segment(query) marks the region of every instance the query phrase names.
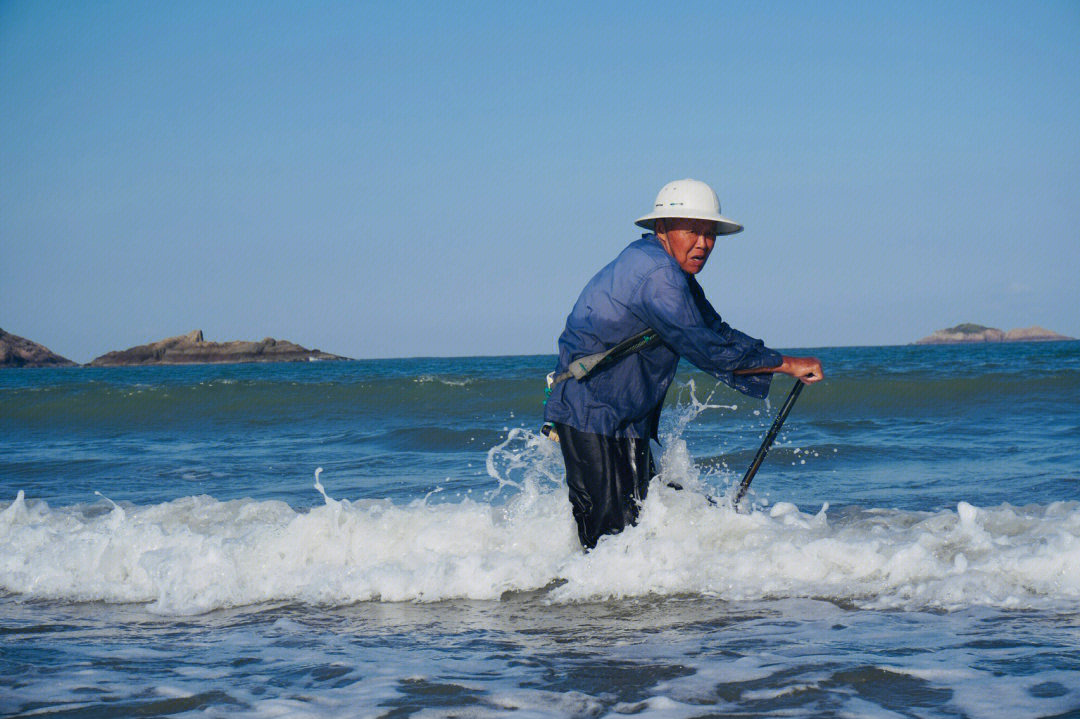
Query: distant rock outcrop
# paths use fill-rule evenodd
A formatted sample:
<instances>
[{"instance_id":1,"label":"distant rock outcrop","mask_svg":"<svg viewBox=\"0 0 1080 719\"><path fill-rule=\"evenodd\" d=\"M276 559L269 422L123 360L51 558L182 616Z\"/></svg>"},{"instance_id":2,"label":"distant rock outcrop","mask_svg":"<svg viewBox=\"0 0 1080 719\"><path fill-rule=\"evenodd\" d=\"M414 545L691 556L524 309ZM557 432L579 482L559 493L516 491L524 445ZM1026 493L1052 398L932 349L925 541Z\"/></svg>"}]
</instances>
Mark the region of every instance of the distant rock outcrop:
<instances>
[{"instance_id":1,"label":"distant rock outcrop","mask_svg":"<svg viewBox=\"0 0 1080 719\"><path fill-rule=\"evenodd\" d=\"M970 323L965 323L950 328L939 330L929 336L919 340L914 344L943 344L997 342L1041 341L1061 341L1074 339L1037 326L1027 328L1015 329L1005 332L999 329Z\"/></svg>"},{"instance_id":2,"label":"distant rock outcrop","mask_svg":"<svg viewBox=\"0 0 1080 719\"><path fill-rule=\"evenodd\" d=\"M57 367L78 366L75 362L54 353L45 347L22 337L11 334L0 329L0 367Z\"/></svg>"},{"instance_id":3,"label":"distant rock outcrop","mask_svg":"<svg viewBox=\"0 0 1080 719\"><path fill-rule=\"evenodd\" d=\"M1005 335L1005 341L1051 341L1070 340L1074 338L1061 335L1054 332L1038 326L1033 326L1026 328L1020 328L1009 330Z\"/></svg>"},{"instance_id":4,"label":"distant rock outcrop","mask_svg":"<svg viewBox=\"0 0 1080 719\"><path fill-rule=\"evenodd\" d=\"M164 339L159 341L105 354L92 360L88 366L174 365L181 364L271 362L287 362L348 359L314 349L310 350L291 342L267 338L259 342L238 341L220 342L204 342L202 330L194 330L188 334Z\"/></svg>"}]
</instances>

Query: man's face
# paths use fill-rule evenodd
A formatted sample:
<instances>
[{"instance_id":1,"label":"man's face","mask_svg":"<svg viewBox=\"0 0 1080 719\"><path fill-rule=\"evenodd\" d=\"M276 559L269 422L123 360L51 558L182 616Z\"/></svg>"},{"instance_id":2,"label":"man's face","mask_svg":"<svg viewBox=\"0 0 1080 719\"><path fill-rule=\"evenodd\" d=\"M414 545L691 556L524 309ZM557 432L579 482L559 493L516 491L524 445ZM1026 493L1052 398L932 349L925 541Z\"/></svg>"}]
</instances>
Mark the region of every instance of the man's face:
<instances>
[{"instance_id":1,"label":"man's face","mask_svg":"<svg viewBox=\"0 0 1080 719\"><path fill-rule=\"evenodd\" d=\"M657 220L656 233L658 238L667 251L677 262L685 272L695 275L703 269L715 243L716 222L708 220L672 218Z\"/></svg>"}]
</instances>

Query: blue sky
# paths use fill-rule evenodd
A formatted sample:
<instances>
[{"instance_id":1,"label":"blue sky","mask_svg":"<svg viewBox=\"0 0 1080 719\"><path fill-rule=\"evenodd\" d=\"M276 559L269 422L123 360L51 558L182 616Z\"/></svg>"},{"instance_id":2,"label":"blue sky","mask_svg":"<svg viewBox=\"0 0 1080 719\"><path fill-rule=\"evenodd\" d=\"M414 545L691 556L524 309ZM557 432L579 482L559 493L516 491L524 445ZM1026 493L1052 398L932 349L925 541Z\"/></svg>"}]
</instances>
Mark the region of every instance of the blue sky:
<instances>
[{"instance_id":1,"label":"blue sky","mask_svg":"<svg viewBox=\"0 0 1080 719\"><path fill-rule=\"evenodd\" d=\"M944 326L970 320L1007 329L1035 324L1080 337L1080 4L1072 1L1027 3L540 3L0 2L0 326L77 360L199 328L212 340L282 338L352 357L548 353L585 281L639 234L631 222L648 211L660 185L683 176L706 180L718 191L724 212L747 226L743 233L720 241L699 281L725 320L777 347L908 343Z\"/></svg>"}]
</instances>

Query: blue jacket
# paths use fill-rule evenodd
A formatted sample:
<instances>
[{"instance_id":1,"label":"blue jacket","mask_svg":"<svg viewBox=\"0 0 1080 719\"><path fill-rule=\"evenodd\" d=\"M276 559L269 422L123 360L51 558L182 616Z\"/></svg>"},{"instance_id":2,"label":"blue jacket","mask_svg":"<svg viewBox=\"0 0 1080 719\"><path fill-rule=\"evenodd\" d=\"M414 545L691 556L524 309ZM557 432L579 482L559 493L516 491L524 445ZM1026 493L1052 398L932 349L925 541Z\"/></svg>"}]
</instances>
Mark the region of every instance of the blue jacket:
<instances>
[{"instance_id":1,"label":"blue jacket","mask_svg":"<svg viewBox=\"0 0 1080 719\"><path fill-rule=\"evenodd\" d=\"M664 342L628 356L580 381L572 378L556 384L545 406L545 421L563 423L585 432L618 437L655 437L663 400L676 372L680 356L738 391L761 399L768 394L772 374L734 375L733 370L777 366L782 363L781 355L724 322L709 303L696 279L682 270L653 234L646 234L628 246L588 282L567 319L566 327L560 338L557 374L566 370L571 360L606 350L651 326Z\"/></svg>"}]
</instances>

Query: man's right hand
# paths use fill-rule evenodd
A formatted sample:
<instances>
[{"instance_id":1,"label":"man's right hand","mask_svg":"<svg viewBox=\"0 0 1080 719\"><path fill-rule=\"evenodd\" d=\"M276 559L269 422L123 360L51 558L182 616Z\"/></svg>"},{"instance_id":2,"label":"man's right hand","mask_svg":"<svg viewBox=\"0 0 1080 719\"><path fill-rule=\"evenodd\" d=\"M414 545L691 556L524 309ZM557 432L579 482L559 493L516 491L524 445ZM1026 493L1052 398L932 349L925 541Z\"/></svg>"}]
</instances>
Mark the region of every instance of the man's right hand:
<instances>
[{"instance_id":1,"label":"man's right hand","mask_svg":"<svg viewBox=\"0 0 1080 719\"><path fill-rule=\"evenodd\" d=\"M783 356L783 362L781 366L772 371L790 375L805 384L811 384L820 381L824 378L821 362L815 357L795 357Z\"/></svg>"},{"instance_id":2,"label":"man's right hand","mask_svg":"<svg viewBox=\"0 0 1080 719\"><path fill-rule=\"evenodd\" d=\"M735 370L735 374L749 374L780 373L787 374L794 377L805 384L810 384L820 381L824 378L821 362L815 357L798 357L782 356L783 361L781 366L750 369Z\"/></svg>"}]
</instances>

